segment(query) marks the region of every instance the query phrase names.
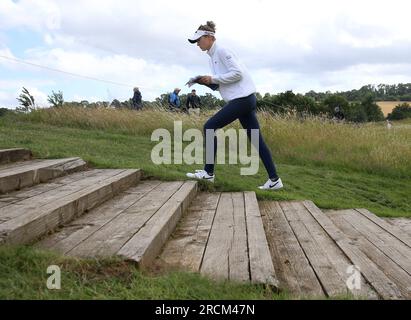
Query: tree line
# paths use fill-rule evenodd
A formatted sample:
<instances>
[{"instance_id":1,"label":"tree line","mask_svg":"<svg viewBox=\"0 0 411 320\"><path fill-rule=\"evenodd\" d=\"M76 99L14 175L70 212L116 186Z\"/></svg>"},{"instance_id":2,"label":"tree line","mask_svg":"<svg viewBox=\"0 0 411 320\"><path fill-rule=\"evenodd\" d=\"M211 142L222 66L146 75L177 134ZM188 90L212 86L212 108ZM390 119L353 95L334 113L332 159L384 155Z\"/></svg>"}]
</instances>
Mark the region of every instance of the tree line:
<instances>
[{"instance_id":1,"label":"tree line","mask_svg":"<svg viewBox=\"0 0 411 320\"><path fill-rule=\"evenodd\" d=\"M371 96L375 101L411 101L411 83L400 83L391 85L387 84L371 85L371 84L363 86L359 89L355 89L347 91L332 93L330 91L318 93L312 90L306 93L305 96L310 97L317 101L322 101L332 95L336 94L343 97L351 102L360 101L367 97L367 96Z\"/></svg>"},{"instance_id":2,"label":"tree line","mask_svg":"<svg viewBox=\"0 0 411 320\"><path fill-rule=\"evenodd\" d=\"M386 85L381 84L377 86L371 85L364 86L358 90L332 93L328 91L324 93L318 93L311 91L304 94L296 94L290 90L276 94L267 93L263 95L257 92L257 109L280 114L295 114L300 117L304 117L308 115L332 117L337 109L342 112L346 121L357 122L382 121L384 116L380 108L374 101L389 100L398 100L398 104L388 116L388 119L397 120L411 117L411 106L407 103L401 103L401 101L411 101L411 84ZM106 108L110 107L118 109L133 109L132 98L121 102L115 98L112 102L89 102L85 100L78 102L65 102L61 91L53 92L48 97L48 101L52 107L58 108L63 106L72 107L95 108ZM18 98L19 106L15 111L19 112L29 112L36 108L35 100L27 89L23 88L22 92ZM224 106L225 102L210 93L200 96L202 109L216 109ZM143 101L143 108L167 108L169 93L163 93L153 101ZM188 94L180 95L181 104L185 106ZM5 110L0 109L0 115L5 114Z\"/></svg>"}]
</instances>

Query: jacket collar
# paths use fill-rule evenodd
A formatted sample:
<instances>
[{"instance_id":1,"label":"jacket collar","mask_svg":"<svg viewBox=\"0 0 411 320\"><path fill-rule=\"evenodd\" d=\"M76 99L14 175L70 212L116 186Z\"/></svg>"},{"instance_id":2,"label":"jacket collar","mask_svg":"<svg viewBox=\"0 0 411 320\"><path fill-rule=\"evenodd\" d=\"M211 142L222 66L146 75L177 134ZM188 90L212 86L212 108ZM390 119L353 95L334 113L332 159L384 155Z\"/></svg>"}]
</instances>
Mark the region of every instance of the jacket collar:
<instances>
[{"instance_id":1,"label":"jacket collar","mask_svg":"<svg viewBox=\"0 0 411 320\"><path fill-rule=\"evenodd\" d=\"M217 46L216 42L215 40L212 46L207 52L207 54L211 57L213 56L216 50Z\"/></svg>"}]
</instances>

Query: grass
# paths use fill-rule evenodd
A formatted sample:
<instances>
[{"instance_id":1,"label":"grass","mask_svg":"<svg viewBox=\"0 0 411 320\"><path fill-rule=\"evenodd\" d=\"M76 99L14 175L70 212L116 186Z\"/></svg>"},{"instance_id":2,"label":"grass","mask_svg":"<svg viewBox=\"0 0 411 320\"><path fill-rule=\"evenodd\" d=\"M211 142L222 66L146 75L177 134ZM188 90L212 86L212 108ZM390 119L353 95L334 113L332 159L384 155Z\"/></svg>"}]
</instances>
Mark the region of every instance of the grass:
<instances>
[{"instance_id":1,"label":"grass","mask_svg":"<svg viewBox=\"0 0 411 320\"><path fill-rule=\"evenodd\" d=\"M243 300L256 299L262 300L269 299L285 299L290 297L285 294L274 294L270 288L258 285L241 284L230 282L214 282L195 273L175 272L159 275L153 275L139 271L135 266L116 259L91 260L62 257L48 252L40 251L27 247L0 247L0 299L154 299L209 299L213 300L228 299L239 299ZM56 265L60 267L61 273L61 290L49 290L46 285L48 276L47 269L49 265Z\"/></svg>"},{"instance_id":2,"label":"grass","mask_svg":"<svg viewBox=\"0 0 411 320\"><path fill-rule=\"evenodd\" d=\"M378 124L356 127L351 125L322 122L318 119L310 119L304 122L293 119L280 118L259 114L266 139L274 155L279 173L285 185L284 190L277 192L260 191L255 187L266 181L266 173L261 162L259 173L252 176L240 176L240 165L216 165L216 185L202 187L218 191L234 191L249 190L256 191L258 199L286 200L297 199L312 199L319 207L337 209L363 207L381 216L394 217L406 217L411 215L411 205L408 198L411 193L411 160L411 129L406 126L389 131L382 125ZM78 115L71 109L62 111L49 110L14 118L0 118L0 148L15 147L25 147L33 150L35 156L41 158L53 158L79 156L95 167L104 168L142 168L146 175L166 180L185 179L185 173L199 167L194 165L154 165L150 157L151 151L157 142L152 142L149 133L160 126L172 130L173 126L172 120L176 118L183 120L184 127L201 127L206 117L187 117L166 112L150 111L137 113L128 111L98 110L80 110ZM93 120L87 125L88 118Z\"/></svg>"},{"instance_id":3,"label":"grass","mask_svg":"<svg viewBox=\"0 0 411 320\"><path fill-rule=\"evenodd\" d=\"M350 125L334 123L313 117L303 121L290 117L275 117L267 113L260 113L259 117L266 140L272 151L285 188L278 192L261 191L255 188L266 180L266 173L261 163L258 175L250 176L240 176L240 165L216 165L216 184L200 186L211 191L232 191L251 190L256 192L258 198L276 200L311 199L321 208L337 209L363 207L380 216L395 217L411 217L411 205L409 198L411 191L411 129L405 120L388 131L383 124ZM165 180L184 179L186 172L199 167L192 165L153 165L150 156L151 151L156 142L151 141L150 136L153 130L160 127L172 130L174 120L182 120L184 128L201 128L208 115L190 117L156 110L141 112L89 109L42 110L26 115L0 117L0 148L23 147L31 149L37 158L81 157L95 167L104 168L142 168L146 175ZM77 299L89 298L106 299L114 298L123 299L275 299L291 298L287 295L276 295L267 288L256 286L214 282L191 273L174 273L159 275L146 274L116 260L74 260L26 247L0 248L0 298ZM49 264L63 265L62 290L52 291L45 289L46 269Z\"/></svg>"}]
</instances>

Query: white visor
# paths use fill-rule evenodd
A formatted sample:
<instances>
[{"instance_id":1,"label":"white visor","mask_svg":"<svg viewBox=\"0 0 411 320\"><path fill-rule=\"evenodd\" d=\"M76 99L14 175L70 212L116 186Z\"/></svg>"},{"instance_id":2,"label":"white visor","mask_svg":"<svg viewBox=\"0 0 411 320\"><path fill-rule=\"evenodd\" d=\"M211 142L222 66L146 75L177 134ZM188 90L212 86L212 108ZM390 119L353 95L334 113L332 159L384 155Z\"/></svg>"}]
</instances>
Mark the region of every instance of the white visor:
<instances>
[{"instance_id":1,"label":"white visor","mask_svg":"<svg viewBox=\"0 0 411 320\"><path fill-rule=\"evenodd\" d=\"M198 30L193 34L194 35L187 40L191 43L196 43L200 38L201 37L207 35L214 36L215 33L210 31L200 30Z\"/></svg>"}]
</instances>

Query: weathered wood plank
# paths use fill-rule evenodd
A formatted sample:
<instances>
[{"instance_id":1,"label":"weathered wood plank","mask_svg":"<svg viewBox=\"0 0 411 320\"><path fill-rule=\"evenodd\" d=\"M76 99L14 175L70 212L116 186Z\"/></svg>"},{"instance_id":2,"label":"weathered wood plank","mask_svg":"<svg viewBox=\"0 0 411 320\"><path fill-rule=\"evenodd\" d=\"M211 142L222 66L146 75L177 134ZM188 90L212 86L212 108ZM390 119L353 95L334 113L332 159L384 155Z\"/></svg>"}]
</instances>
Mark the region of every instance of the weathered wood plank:
<instances>
[{"instance_id":1,"label":"weathered wood plank","mask_svg":"<svg viewBox=\"0 0 411 320\"><path fill-rule=\"evenodd\" d=\"M255 193L253 192L245 192L244 194L248 242L250 265L250 271L251 281L255 283L264 283L272 286L278 288L279 284L276 276L265 233Z\"/></svg>"},{"instance_id":2,"label":"weathered wood plank","mask_svg":"<svg viewBox=\"0 0 411 320\"><path fill-rule=\"evenodd\" d=\"M0 172L5 173L6 173L9 171L20 167L27 166L27 164L38 164L45 160L43 159L31 159L33 160L24 161L12 162L0 165Z\"/></svg>"},{"instance_id":3,"label":"weathered wood plank","mask_svg":"<svg viewBox=\"0 0 411 320\"><path fill-rule=\"evenodd\" d=\"M398 239L410 248L411 248L411 233L407 233L402 230L402 229L392 225L388 223L382 219L376 216L376 215L365 209L356 209L356 211L373 222L386 231Z\"/></svg>"},{"instance_id":4,"label":"weathered wood plank","mask_svg":"<svg viewBox=\"0 0 411 320\"><path fill-rule=\"evenodd\" d=\"M375 290L379 296L385 299L401 299L402 295L401 292L397 286L389 280L380 268L361 251L356 240L354 239L348 239L342 231L336 227L329 217L322 213L320 209L316 207L312 201L304 201L304 206L308 209L311 214L330 236L353 263L356 266L360 268L362 274Z\"/></svg>"},{"instance_id":5,"label":"weathered wood plank","mask_svg":"<svg viewBox=\"0 0 411 320\"><path fill-rule=\"evenodd\" d=\"M34 162L29 161L25 164L17 167L13 167L0 170L0 193L4 193L17 190L47 181L62 175L66 174L65 167L71 172L85 168L85 162L78 158L67 158L69 159L45 160Z\"/></svg>"},{"instance_id":6,"label":"weathered wood plank","mask_svg":"<svg viewBox=\"0 0 411 320\"><path fill-rule=\"evenodd\" d=\"M329 216L336 226L352 239L355 240L359 247L364 253L367 256L381 269L388 278L388 282L394 282L400 291L402 296L408 299L411 298L411 277L393 261L388 257L376 246L365 237L357 228L359 222L352 221L349 217L349 210L344 210L346 211L335 212L329 215Z\"/></svg>"},{"instance_id":7,"label":"weathered wood plank","mask_svg":"<svg viewBox=\"0 0 411 320\"><path fill-rule=\"evenodd\" d=\"M233 237L229 254L229 279L241 282L250 281L249 266L248 245L246 224L245 215L244 195L241 192L231 193L233 205Z\"/></svg>"},{"instance_id":8,"label":"weathered wood plank","mask_svg":"<svg viewBox=\"0 0 411 320\"><path fill-rule=\"evenodd\" d=\"M349 292L355 296L377 299L377 295L368 284L363 280L359 290L347 287L346 282L349 276L347 273L348 268L352 265L352 263L330 237L325 231L311 215L302 202L290 202L290 204L297 213L301 222L303 222L314 241L314 245L319 251L320 255L328 259L324 261L325 265L329 264L330 268L335 270L339 277L328 274L333 279L323 279L322 277L323 273L317 272L317 275L330 296L334 296L347 293ZM310 260L312 265L315 264ZM332 291L329 291L330 287Z\"/></svg>"},{"instance_id":9,"label":"weathered wood plank","mask_svg":"<svg viewBox=\"0 0 411 320\"><path fill-rule=\"evenodd\" d=\"M23 148L13 148L9 149L4 149L0 150L0 164L19 161L27 160L31 159L32 155L31 151Z\"/></svg>"},{"instance_id":10,"label":"weathered wood plank","mask_svg":"<svg viewBox=\"0 0 411 320\"><path fill-rule=\"evenodd\" d=\"M302 297L306 296L317 297L325 295L325 294L295 235L284 215L283 211L278 202L270 201L261 201L259 204L273 262L278 279L282 286L291 293Z\"/></svg>"},{"instance_id":11,"label":"weathered wood plank","mask_svg":"<svg viewBox=\"0 0 411 320\"><path fill-rule=\"evenodd\" d=\"M360 233L381 251L388 257L403 269L411 276L411 249L397 238L383 229L372 221L364 217L355 210L347 210L343 217L357 229L359 233Z\"/></svg>"},{"instance_id":12,"label":"weathered wood plank","mask_svg":"<svg viewBox=\"0 0 411 320\"><path fill-rule=\"evenodd\" d=\"M150 219L119 251L118 255L130 260L137 262L140 267L148 267L158 255L167 240L175 228L183 213L197 193L197 182L193 181L186 181L172 196Z\"/></svg>"},{"instance_id":13,"label":"weathered wood plank","mask_svg":"<svg viewBox=\"0 0 411 320\"><path fill-rule=\"evenodd\" d=\"M89 187L105 181L106 179L122 173L125 170L93 170L89 172L81 175L81 179L74 179L69 183L55 187L48 191L48 185L35 187L31 190L23 191L9 194L18 197L22 197L22 199L0 209L0 219L3 221L9 221L19 217L22 217L40 209L44 206L53 202L56 203L60 199ZM24 198L24 196L33 192L32 190L38 190L42 191L47 190L47 192L41 192L28 198Z\"/></svg>"},{"instance_id":14,"label":"weathered wood plank","mask_svg":"<svg viewBox=\"0 0 411 320\"><path fill-rule=\"evenodd\" d=\"M204 253L212 226L220 196L220 193L206 193L204 192L197 195L196 199L192 204L180 223L166 244L164 249L160 256L161 262L172 267L180 267L190 271L199 272Z\"/></svg>"},{"instance_id":15,"label":"weathered wood plank","mask_svg":"<svg viewBox=\"0 0 411 320\"><path fill-rule=\"evenodd\" d=\"M133 205L113 219L110 223L105 225L73 249L68 254L74 256L86 257L111 256L115 255L121 248L133 235L137 233L140 229L168 200L182 185L182 182L163 182L141 198Z\"/></svg>"},{"instance_id":16,"label":"weathered wood plank","mask_svg":"<svg viewBox=\"0 0 411 320\"><path fill-rule=\"evenodd\" d=\"M204 254L203 260L200 269L201 273L217 280L225 280L229 279L229 256L233 240L233 225L234 227L233 214L234 208L231 195L230 193L222 193L219 201L211 231L209 237Z\"/></svg>"},{"instance_id":17,"label":"weathered wood plank","mask_svg":"<svg viewBox=\"0 0 411 320\"><path fill-rule=\"evenodd\" d=\"M402 217L400 218L389 218L387 217L382 219L390 226L394 226L396 231L393 232L396 234L400 234L400 236L405 235L410 237L411 235L411 218Z\"/></svg>"},{"instance_id":18,"label":"weathered wood plank","mask_svg":"<svg viewBox=\"0 0 411 320\"><path fill-rule=\"evenodd\" d=\"M77 157L72 158L58 159L38 159L30 161L21 162L16 164L8 164L10 165L0 167L0 178L7 177L7 176L16 175L20 173L30 171L34 171L38 170L42 168L46 168L61 165L65 163L68 163L79 160L81 159Z\"/></svg>"},{"instance_id":19,"label":"weathered wood plank","mask_svg":"<svg viewBox=\"0 0 411 320\"><path fill-rule=\"evenodd\" d=\"M160 181L144 181L137 186L132 188L110 200L87 214L74 221L68 225L63 227L61 231L55 233L36 244L37 247L55 250L63 254L65 254L72 250L87 239L93 234L109 223L120 214L135 204L144 196L151 191L161 183Z\"/></svg>"},{"instance_id":20,"label":"weathered wood plank","mask_svg":"<svg viewBox=\"0 0 411 320\"><path fill-rule=\"evenodd\" d=\"M70 194L64 197L43 206L26 214L0 224L0 237L3 242L14 244L23 244L28 243L61 225L68 222L75 217L90 209L121 191L121 189L114 188L114 184L118 183L118 181L127 181L124 187L133 185L137 182L141 174L139 170L125 170L125 171L83 189L78 192Z\"/></svg>"},{"instance_id":21,"label":"weathered wood plank","mask_svg":"<svg viewBox=\"0 0 411 320\"><path fill-rule=\"evenodd\" d=\"M306 214L303 212L299 212L301 208L296 209L293 202L280 202L280 205L301 246L321 283L328 296L334 296L347 293L347 289L344 282L334 267L332 263L328 258L326 252L324 252L311 233L309 227L305 224L310 224L310 221L303 221L300 216Z\"/></svg>"}]
</instances>

